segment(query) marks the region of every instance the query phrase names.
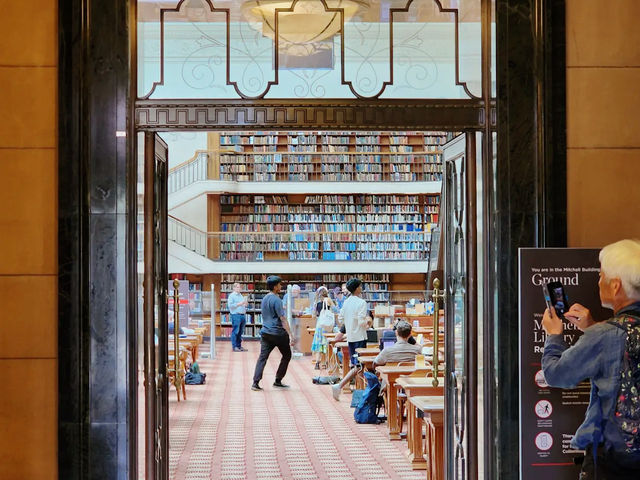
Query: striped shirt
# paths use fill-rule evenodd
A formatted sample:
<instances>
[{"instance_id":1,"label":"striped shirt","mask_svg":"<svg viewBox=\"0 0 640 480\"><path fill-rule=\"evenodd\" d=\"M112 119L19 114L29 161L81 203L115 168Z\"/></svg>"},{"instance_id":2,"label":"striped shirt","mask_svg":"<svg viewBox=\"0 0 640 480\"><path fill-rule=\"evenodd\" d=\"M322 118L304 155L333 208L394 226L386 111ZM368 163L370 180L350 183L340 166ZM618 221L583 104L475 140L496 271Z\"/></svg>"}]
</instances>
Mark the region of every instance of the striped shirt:
<instances>
[{"instance_id":1,"label":"striped shirt","mask_svg":"<svg viewBox=\"0 0 640 480\"><path fill-rule=\"evenodd\" d=\"M398 338L397 342L393 345L385 348L378 354L374 360L375 365L383 365L389 362L410 362L414 361L416 356L422 352L422 345L417 344L415 345L411 345L405 340Z\"/></svg>"}]
</instances>

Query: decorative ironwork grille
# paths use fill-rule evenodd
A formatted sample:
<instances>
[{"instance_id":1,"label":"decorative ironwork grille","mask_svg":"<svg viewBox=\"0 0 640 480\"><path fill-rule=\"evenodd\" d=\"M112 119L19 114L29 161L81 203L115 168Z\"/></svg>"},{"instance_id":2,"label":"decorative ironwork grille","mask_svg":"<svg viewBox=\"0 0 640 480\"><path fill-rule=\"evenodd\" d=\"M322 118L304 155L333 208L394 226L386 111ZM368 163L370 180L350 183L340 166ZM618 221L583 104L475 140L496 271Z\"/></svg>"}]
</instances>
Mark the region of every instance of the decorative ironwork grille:
<instances>
[{"instance_id":1,"label":"decorative ironwork grille","mask_svg":"<svg viewBox=\"0 0 640 480\"><path fill-rule=\"evenodd\" d=\"M176 2L138 0L138 93L140 99L240 99L249 100L282 99L457 99L476 100L481 97L481 0L253 0L240 2L228 0L183 0Z\"/></svg>"}]
</instances>

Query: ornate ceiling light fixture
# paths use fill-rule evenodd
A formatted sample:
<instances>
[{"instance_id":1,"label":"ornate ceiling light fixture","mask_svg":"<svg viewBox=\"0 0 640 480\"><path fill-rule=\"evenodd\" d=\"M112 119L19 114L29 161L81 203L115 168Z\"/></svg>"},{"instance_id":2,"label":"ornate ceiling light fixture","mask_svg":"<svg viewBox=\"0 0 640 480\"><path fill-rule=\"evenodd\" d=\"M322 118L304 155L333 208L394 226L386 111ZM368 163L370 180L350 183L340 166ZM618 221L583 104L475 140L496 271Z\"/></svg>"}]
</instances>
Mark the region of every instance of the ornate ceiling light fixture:
<instances>
[{"instance_id":1,"label":"ornate ceiling light fixture","mask_svg":"<svg viewBox=\"0 0 640 480\"><path fill-rule=\"evenodd\" d=\"M242 12L247 20L261 30L264 36L275 39L276 23L276 9L279 9L278 18L278 42L293 45L309 44L329 40L342 30L341 16L339 12L325 10L328 9L340 9L343 13L345 23L357 15L369 9L369 2L364 0L299 0L295 2L283 0L251 0L243 3ZM281 11L291 9L293 3L293 12Z\"/></svg>"}]
</instances>

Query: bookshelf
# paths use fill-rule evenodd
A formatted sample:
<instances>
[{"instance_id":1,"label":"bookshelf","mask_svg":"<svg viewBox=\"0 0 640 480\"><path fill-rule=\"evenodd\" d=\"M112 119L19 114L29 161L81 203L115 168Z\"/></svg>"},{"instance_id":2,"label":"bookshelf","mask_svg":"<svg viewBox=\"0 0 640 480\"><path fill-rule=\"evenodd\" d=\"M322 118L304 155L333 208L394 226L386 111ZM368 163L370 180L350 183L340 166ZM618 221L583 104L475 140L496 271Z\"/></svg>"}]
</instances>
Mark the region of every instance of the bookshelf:
<instances>
[{"instance_id":1,"label":"bookshelf","mask_svg":"<svg viewBox=\"0 0 640 480\"><path fill-rule=\"evenodd\" d=\"M246 326L243 336L248 339L259 338L262 321L260 306L262 299L268 292L266 288L266 275L258 274L222 274L220 285L220 308L217 312L218 318L216 325L216 336L221 339L229 339L232 329L229 311L226 303L228 295L232 292L234 282L240 283L242 294L247 297L249 304L246 315ZM315 292L317 288L323 285L330 289L340 286L355 275L363 281L363 298L369 303L369 307L373 310L378 302L385 302L389 300L390 274L356 274L352 275L328 274L321 275L315 274L283 274L281 276L286 284L298 284L301 288L301 297L309 298L309 294Z\"/></svg>"},{"instance_id":2,"label":"bookshelf","mask_svg":"<svg viewBox=\"0 0 640 480\"><path fill-rule=\"evenodd\" d=\"M220 144L215 149L219 155L219 179L230 181L258 181L262 182L293 181L360 181L373 182L386 181L395 182L440 181L442 177L442 146L447 140L447 132L257 132L227 132L217 135Z\"/></svg>"},{"instance_id":3,"label":"bookshelf","mask_svg":"<svg viewBox=\"0 0 640 480\"><path fill-rule=\"evenodd\" d=\"M219 225L220 239L215 253L219 260L228 261L299 260L350 261L423 261L429 259L431 231L439 219L439 195L220 195Z\"/></svg>"}]
</instances>

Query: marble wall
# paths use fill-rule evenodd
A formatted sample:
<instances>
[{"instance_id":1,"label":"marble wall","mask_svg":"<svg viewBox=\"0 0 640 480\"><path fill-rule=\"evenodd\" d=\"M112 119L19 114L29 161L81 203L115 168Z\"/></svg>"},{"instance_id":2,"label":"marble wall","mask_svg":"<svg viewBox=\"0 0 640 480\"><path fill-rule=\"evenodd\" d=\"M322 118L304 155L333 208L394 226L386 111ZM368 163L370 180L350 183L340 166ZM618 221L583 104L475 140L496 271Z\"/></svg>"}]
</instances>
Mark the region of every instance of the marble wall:
<instances>
[{"instance_id":1,"label":"marble wall","mask_svg":"<svg viewBox=\"0 0 640 480\"><path fill-rule=\"evenodd\" d=\"M38 0L26 8L24 2L3 2L0 18L0 119L0 240L0 365L3 393L0 397L0 479L57 479L57 385L58 354L57 337L57 276L58 270L57 213L58 166L57 143L57 0Z\"/></svg>"},{"instance_id":2,"label":"marble wall","mask_svg":"<svg viewBox=\"0 0 640 480\"><path fill-rule=\"evenodd\" d=\"M637 27L637 20L640 16L640 3L636 0L616 0L609 2L594 0L567 0L567 187L568 245L575 247L600 247L622 238L640 237L640 189L637 184L640 177L640 50L640 31Z\"/></svg>"}]
</instances>

